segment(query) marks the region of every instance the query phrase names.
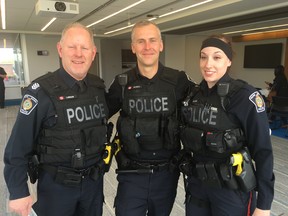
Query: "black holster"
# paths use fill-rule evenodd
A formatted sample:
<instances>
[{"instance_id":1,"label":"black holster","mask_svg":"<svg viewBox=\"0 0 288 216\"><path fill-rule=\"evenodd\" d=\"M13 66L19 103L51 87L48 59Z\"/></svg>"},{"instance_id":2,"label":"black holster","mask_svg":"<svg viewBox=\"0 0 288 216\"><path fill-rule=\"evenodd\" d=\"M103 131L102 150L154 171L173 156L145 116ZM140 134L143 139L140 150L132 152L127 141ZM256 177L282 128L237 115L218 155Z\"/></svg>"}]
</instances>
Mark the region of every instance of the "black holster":
<instances>
[{"instance_id":1,"label":"black holster","mask_svg":"<svg viewBox=\"0 0 288 216\"><path fill-rule=\"evenodd\" d=\"M36 155L34 155L29 159L28 164L28 173L30 180L30 181L33 185L37 180L39 177L39 163L40 165L38 158L38 156Z\"/></svg>"},{"instance_id":2,"label":"black holster","mask_svg":"<svg viewBox=\"0 0 288 216\"><path fill-rule=\"evenodd\" d=\"M117 162L118 168L121 169L126 169L130 166L131 162L132 161L128 158L123 150L121 150L116 154L115 158Z\"/></svg>"}]
</instances>

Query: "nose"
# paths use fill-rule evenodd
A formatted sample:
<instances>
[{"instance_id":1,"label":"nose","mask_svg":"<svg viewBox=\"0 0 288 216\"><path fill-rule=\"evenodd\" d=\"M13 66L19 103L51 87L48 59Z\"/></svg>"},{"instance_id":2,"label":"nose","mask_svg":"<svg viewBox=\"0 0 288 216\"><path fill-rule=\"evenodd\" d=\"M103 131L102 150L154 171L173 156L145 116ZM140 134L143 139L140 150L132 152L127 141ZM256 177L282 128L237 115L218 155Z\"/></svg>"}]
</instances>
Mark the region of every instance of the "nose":
<instances>
[{"instance_id":1,"label":"nose","mask_svg":"<svg viewBox=\"0 0 288 216\"><path fill-rule=\"evenodd\" d=\"M212 63L212 58L208 57L207 57L205 62L205 66L208 68L211 67Z\"/></svg>"},{"instance_id":2,"label":"nose","mask_svg":"<svg viewBox=\"0 0 288 216\"><path fill-rule=\"evenodd\" d=\"M82 56L82 51L81 47L76 47L75 51L75 55L78 56Z\"/></svg>"},{"instance_id":3,"label":"nose","mask_svg":"<svg viewBox=\"0 0 288 216\"><path fill-rule=\"evenodd\" d=\"M145 44L144 48L148 50L150 49L151 45L149 41L146 41Z\"/></svg>"}]
</instances>

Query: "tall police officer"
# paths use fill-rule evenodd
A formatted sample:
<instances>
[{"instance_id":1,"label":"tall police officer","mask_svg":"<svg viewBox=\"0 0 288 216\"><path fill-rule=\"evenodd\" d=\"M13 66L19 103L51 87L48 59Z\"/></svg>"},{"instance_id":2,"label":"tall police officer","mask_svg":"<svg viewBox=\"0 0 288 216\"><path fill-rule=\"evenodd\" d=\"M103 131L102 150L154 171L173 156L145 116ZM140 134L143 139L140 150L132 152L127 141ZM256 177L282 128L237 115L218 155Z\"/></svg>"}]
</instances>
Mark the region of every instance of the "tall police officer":
<instances>
[{"instance_id":1,"label":"tall police officer","mask_svg":"<svg viewBox=\"0 0 288 216\"><path fill-rule=\"evenodd\" d=\"M117 128L119 135L122 149L116 156L118 164L118 174L117 178L119 183L115 200L116 216L142 216L146 215L153 216L166 216L170 214L175 199L178 180L180 172L170 166L170 162L173 156L179 151L180 145L178 133L178 110L181 104L180 102L190 85L195 86L184 73L164 66L159 61L159 55L163 48L160 29L152 22L148 21L140 21L134 25L131 36L132 44L131 42L132 52L137 56L137 67L116 77L109 90L107 102L112 115L121 109L120 116L117 123Z\"/></svg>"},{"instance_id":2,"label":"tall police officer","mask_svg":"<svg viewBox=\"0 0 288 216\"><path fill-rule=\"evenodd\" d=\"M23 216L27 216L32 206L32 198L29 194L27 183L27 171L34 182L39 174L37 193L38 200L33 206L36 213L42 216L73 216L77 215L86 216L102 215L103 195L103 176L101 155L106 141L106 120L108 116L107 106L105 100L105 87L103 82L100 78L87 73L96 54L96 48L94 44L92 32L80 23L71 23L63 31L61 39L57 46L58 52L62 60L63 67L52 73L47 74L37 79L31 84L23 97L21 107L10 138L7 145L4 158L5 164L4 176L10 193L9 208Z\"/></svg>"},{"instance_id":3,"label":"tall police officer","mask_svg":"<svg viewBox=\"0 0 288 216\"><path fill-rule=\"evenodd\" d=\"M203 41L200 53L200 69L204 79L200 84L199 89L190 93L183 103L182 113L185 125L181 133L181 138L186 150L191 153L192 159L184 161L179 168L188 175L186 193L186 215L211 216L231 215L236 216L250 215L257 216L269 215L274 192L273 157L270 136L270 132L264 102L260 94L254 88L243 81L232 79L228 74L232 61L232 51L231 44L228 39L220 35L211 37ZM255 162L257 170L255 176L249 152ZM257 207L255 211L255 189L256 185L258 190Z\"/></svg>"}]
</instances>

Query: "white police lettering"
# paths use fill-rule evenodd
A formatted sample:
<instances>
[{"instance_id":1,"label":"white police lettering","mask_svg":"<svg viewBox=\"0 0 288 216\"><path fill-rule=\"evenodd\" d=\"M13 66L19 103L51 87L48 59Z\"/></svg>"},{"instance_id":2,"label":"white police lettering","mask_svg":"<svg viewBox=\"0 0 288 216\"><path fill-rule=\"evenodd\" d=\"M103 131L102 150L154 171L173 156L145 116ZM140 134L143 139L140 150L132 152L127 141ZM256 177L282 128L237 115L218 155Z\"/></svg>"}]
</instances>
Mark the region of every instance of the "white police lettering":
<instances>
[{"instance_id":1,"label":"white police lettering","mask_svg":"<svg viewBox=\"0 0 288 216\"><path fill-rule=\"evenodd\" d=\"M105 116L104 104L99 103L101 104L97 104L86 106L73 108L69 108L66 110L67 114L67 119L69 124L76 121L76 122L91 121L89 120L104 118Z\"/></svg>"},{"instance_id":2,"label":"white police lettering","mask_svg":"<svg viewBox=\"0 0 288 216\"><path fill-rule=\"evenodd\" d=\"M168 104L168 97L155 97L157 98L152 98L148 99L144 98L136 99L129 99L129 105L130 113L134 112L141 113L160 112L164 112L169 111Z\"/></svg>"},{"instance_id":3,"label":"white police lettering","mask_svg":"<svg viewBox=\"0 0 288 216\"><path fill-rule=\"evenodd\" d=\"M212 125L216 125L217 113L217 109L209 109L208 113L206 108L198 108L198 109L194 107L189 107L188 110L189 121L192 122L206 124Z\"/></svg>"}]
</instances>

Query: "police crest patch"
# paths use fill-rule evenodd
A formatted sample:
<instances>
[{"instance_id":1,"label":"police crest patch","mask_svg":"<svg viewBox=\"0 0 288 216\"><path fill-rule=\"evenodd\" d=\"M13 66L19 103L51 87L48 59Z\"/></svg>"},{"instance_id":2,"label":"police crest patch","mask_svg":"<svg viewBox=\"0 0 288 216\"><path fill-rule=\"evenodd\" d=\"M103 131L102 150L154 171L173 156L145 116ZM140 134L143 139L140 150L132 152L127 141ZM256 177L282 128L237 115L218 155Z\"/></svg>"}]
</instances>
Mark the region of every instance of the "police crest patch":
<instances>
[{"instance_id":1,"label":"police crest patch","mask_svg":"<svg viewBox=\"0 0 288 216\"><path fill-rule=\"evenodd\" d=\"M249 99L255 106L257 112L259 113L265 111L265 105L264 101L259 92L255 91L257 92L252 93L249 97Z\"/></svg>"},{"instance_id":2,"label":"police crest patch","mask_svg":"<svg viewBox=\"0 0 288 216\"><path fill-rule=\"evenodd\" d=\"M38 104L38 100L32 96L27 94L23 97L21 105L20 112L21 113L25 115L29 115L32 111L37 105Z\"/></svg>"}]
</instances>

